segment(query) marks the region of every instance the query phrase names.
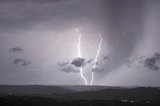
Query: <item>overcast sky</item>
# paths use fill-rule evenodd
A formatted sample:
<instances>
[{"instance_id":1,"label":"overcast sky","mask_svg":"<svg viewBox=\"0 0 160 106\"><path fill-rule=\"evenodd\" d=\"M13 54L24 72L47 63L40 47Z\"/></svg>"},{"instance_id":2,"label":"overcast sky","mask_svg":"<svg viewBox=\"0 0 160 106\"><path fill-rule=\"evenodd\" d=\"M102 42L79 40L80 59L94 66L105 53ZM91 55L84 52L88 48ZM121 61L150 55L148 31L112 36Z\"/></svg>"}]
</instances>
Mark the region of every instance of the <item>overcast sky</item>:
<instances>
[{"instance_id":1,"label":"overcast sky","mask_svg":"<svg viewBox=\"0 0 160 106\"><path fill-rule=\"evenodd\" d=\"M78 35L74 28L78 28L82 36L81 39L81 52L84 64L83 65L83 73L88 82L91 80L91 73L93 70L94 58L95 58L100 40L98 33L100 33L103 39L101 47L100 55L99 55L95 73L95 78L93 84L97 85L120 86L118 85L127 86L160 86L160 56L160 31L160 0L0 0L0 84L37 84L62 85L80 85L85 83L79 72L79 68L75 67L72 63L78 56Z\"/></svg>"}]
</instances>

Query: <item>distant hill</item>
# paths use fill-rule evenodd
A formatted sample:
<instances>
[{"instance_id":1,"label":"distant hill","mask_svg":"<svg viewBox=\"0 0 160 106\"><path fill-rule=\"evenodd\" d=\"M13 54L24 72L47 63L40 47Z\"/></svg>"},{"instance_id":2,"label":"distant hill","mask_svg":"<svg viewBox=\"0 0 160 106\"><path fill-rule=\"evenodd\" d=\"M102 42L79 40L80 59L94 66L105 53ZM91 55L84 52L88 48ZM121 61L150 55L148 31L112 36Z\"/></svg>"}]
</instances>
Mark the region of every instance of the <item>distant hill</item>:
<instances>
[{"instance_id":1,"label":"distant hill","mask_svg":"<svg viewBox=\"0 0 160 106\"><path fill-rule=\"evenodd\" d=\"M0 93L15 94L44 94L59 93L64 93L75 92L75 91L66 87L58 86L54 86L38 85L0 85Z\"/></svg>"},{"instance_id":2,"label":"distant hill","mask_svg":"<svg viewBox=\"0 0 160 106\"><path fill-rule=\"evenodd\" d=\"M70 93L77 92L92 91L97 91L107 89L122 89L122 87L118 87L104 86L94 86L78 85L58 85L60 86L56 85L57 86L53 85L55 86L47 85L0 85L0 93L8 93L23 94L33 94L48 93L48 94L53 93ZM127 87L126 88L127 90Z\"/></svg>"},{"instance_id":3,"label":"distant hill","mask_svg":"<svg viewBox=\"0 0 160 106\"><path fill-rule=\"evenodd\" d=\"M96 91L108 88L110 87L104 86L87 86L83 85L85 86L79 85L72 85L70 86L64 86L66 87L73 90L78 92L89 91Z\"/></svg>"},{"instance_id":4,"label":"distant hill","mask_svg":"<svg viewBox=\"0 0 160 106\"><path fill-rule=\"evenodd\" d=\"M116 87L98 86L85 86L81 85L69 86L56 86L30 85L0 85L0 95L3 96L9 95L32 96L46 97L64 100L105 100L131 100L136 101L140 100L147 101L159 101L160 99L160 89L155 87L126 87L128 88L122 87Z\"/></svg>"}]
</instances>

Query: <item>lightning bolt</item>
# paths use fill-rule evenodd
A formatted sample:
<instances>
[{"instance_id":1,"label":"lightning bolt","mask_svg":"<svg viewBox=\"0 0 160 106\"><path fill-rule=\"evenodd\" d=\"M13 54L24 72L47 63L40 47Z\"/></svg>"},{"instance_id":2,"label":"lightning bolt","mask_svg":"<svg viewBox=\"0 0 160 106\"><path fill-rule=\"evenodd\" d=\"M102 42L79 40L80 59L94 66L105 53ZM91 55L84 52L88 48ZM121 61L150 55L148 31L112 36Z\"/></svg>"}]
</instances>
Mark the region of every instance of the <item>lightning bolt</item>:
<instances>
[{"instance_id":1,"label":"lightning bolt","mask_svg":"<svg viewBox=\"0 0 160 106\"><path fill-rule=\"evenodd\" d=\"M103 40L100 34L98 32L98 34L100 38L99 47L97 51L97 54L94 61L95 63L93 67L93 69L95 69L97 65L98 56L99 56L101 48L102 40ZM92 70L92 75L90 85L92 85L94 78L94 72Z\"/></svg>"},{"instance_id":2,"label":"lightning bolt","mask_svg":"<svg viewBox=\"0 0 160 106\"><path fill-rule=\"evenodd\" d=\"M51 51L51 50L55 49L57 45L60 41L62 38L62 36L60 36L57 40L56 42L51 43L47 50L46 54L45 52L45 58L44 56L45 62L45 68L47 68L48 64L48 58Z\"/></svg>"},{"instance_id":3,"label":"lightning bolt","mask_svg":"<svg viewBox=\"0 0 160 106\"><path fill-rule=\"evenodd\" d=\"M82 36L79 32L78 28L75 29L79 36L78 40L79 38L78 45L78 57L82 58L81 57L81 47L80 49L81 41L81 36ZM86 86L88 84L86 79L83 74L83 69L84 68L80 67L80 74L83 79L85 83Z\"/></svg>"},{"instance_id":4,"label":"lightning bolt","mask_svg":"<svg viewBox=\"0 0 160 106\"><path fill-rule=\"evenodd\" d=\"M83 35L80 34L78 29L76 27L76 31L79 35L79 36L78 40L79 39L78 43L79 41L78 46L78 57L82 58L81 57L81 51L80 47L81 43L81 36Z\"/></svg>"}]
</instances>

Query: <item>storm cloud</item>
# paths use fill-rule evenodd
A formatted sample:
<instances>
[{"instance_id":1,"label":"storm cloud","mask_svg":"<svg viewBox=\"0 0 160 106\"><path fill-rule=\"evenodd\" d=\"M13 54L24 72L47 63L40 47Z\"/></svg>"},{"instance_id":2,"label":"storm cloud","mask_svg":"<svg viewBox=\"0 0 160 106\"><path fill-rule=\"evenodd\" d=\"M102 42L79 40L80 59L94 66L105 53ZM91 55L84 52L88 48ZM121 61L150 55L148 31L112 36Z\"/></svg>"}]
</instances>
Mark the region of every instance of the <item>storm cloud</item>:
<instances>
[{"instance_id":1,"label":"storm cloud","mask_svg":"<svg viewBox=\"0 0 160 106\"><path fill-rule=\"evenodd\" d=\"M96 69L93 70L97 73L95 75L94 84L105 85L145 85L152 86L160 85L159 68L159 55L154 55L154 53L160 53L160 29L160 1L158 0L26 0L0 0L0 15L1 13L0 22L0 60L2 61L0 69L0 84L85 84L80 78L80 74L71 74L74 73L79 73L79 67L84 67L83 74L90 81L90 76L93 69L93 65L97 65ZM81 59L76 58L78 54L78 50L77 46L78 42L78 36L75 30L76 26L82 35L80 48L81 50ZM100 54L98 58L98 62L96 63L94 61L100 40L97 33L100 33L103 39ZM36 62L44 57L47 57L48 60L42 60L45 62ZM61 35L62 35L62 40L55 44ZM130 64L130 68L126 67L126 59L128 64ZM44 63L48 63L47 68L44 68ZM33 62L33 64L29 66L28 62ZM41 76L46 75L45 79ZM140 59L142 55L145 58ZM27 67L18 67L21 65ZM138 66L141 68L133 68ZM28 71L20 71L22 70L30 70ZM57 63L60 61L65 61L63 62ZM65 60L71 60L66 62ZM152 71L145 71L150 70Z\"/></svg>"},{"instance_id":2,"label":"storm cloud","mask_svg":"<svg viewBox=\"0 0 160 106\"><path fill-rule=\"evenodd\" d=\"M79 73L79 69L76 68L72 66L66 66L68 67L64 67L60 70L67 73L73 72L71 73Z\"/></svg>"},{"instance_id":3,"label":"storm cloud","mask_svg":"<svg viewBox=\"0 0 160 106\"><path fill-rule=\"evenodd\" d=\"M12 53L22 53L23 49L20 47L16 47L9 49L9 51L7 52Z\"/></svg>"},{"instance_id":4,"label":"storm cloud","mask_svg":"<svg viewBox=\"0 0 160 106\"><path fill-rule=\"evenodd\" d=\"M30 62L24 59L18 58L16 59L15 59L13 63L15 64L19 64L23 66L29 65L30 63Z\"/></svg>"},{"instance_id":5,"label":"storm cloud","mask_svg":"<svg viewBox=\"0 0 160 106\"><path fill-rule=\"evenodd\" d=\"M67 73L73 72L71 73L78 73L79 72L78 68L77 68L70 63L72 62L67 61L65 62L59 62L57 63L58 65L61 69L60 70Z\"/></svg>"},{"instance_id":6,"label":"storm cloud","mask_svg":"<svg viewBox=\"0 0 160 106\"><path fill-rule=\"evenodd\" d=\"M159 71L160 65L159 63L158 65L158 61L160 61L160 53L156 53L151 57L146 59L144 63L144 66L151 70L155 71Z\"/></svg>"},{"instance_id":7,"label":"storm cloud","mask_svg":"<svg viewBox=\"0 0 160 106\"><path fill-rule=\"evenodd\" d=\"M70 63L72 64L76 67L81 67L85 66L86 62L85 64L85 59L83 58L76 58Z\"/></svg>"}]
</instances>

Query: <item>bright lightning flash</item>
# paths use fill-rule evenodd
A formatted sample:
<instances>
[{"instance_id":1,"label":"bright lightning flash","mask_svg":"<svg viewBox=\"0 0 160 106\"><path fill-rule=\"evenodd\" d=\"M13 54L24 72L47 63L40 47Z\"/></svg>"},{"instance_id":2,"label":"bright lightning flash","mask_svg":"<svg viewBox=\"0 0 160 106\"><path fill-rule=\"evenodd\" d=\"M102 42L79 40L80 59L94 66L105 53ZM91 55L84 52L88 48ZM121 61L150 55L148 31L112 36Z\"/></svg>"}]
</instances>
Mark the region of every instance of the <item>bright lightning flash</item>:
<instances>
[{"instance_id":1,"label":"bright lightning flash","mask_svg":"<svg viewBox=\"0 0 160 106\"><path fill-rule=\"evenodd\" d=\"M81 41L81 36L82 36L79 32L78 28L75 29L79 36L78 40L79 38L78 45L78 57L81 58L81 47L80 49ZM88 84L86 79L83 74L83 69L84 68L80 67L80 74L84 81L85 81L85 85L87 85Z\"/></svg>"},{"instance_id":2,"label":"bright lightning flash","mask_svg":"<svg viewBox=\"0 0 160 106\"><path fill-rule=\"evenodd\" d=\"M94 61L95 63L93 67L93 69L95 69L97 65L98 56L99 56L101 48L102 40L103 40L100 34L98 32L99 38L100 36L100 41L98 51L97 49L97 54ZM90 85L92 85L94 78L94 72L92 70L92 76L91 80Z\"/></svg>"}]
</instances>

